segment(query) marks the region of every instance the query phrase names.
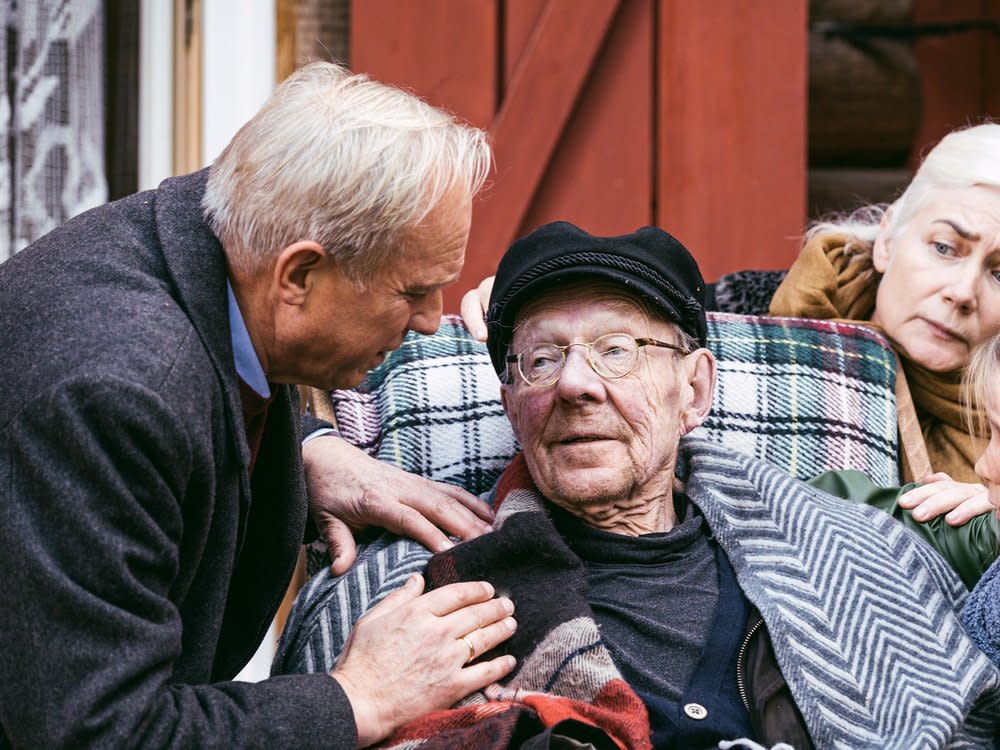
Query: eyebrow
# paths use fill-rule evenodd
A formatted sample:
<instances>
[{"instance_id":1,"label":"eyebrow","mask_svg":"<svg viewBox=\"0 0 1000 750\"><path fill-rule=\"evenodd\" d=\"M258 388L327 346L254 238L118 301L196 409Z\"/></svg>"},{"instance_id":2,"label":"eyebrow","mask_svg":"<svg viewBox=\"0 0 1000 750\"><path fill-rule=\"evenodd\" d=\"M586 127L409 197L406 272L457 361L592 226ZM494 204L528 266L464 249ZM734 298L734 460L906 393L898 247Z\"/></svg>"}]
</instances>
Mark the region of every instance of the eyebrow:
<instances>
[{"instance_id":1,"label":"eyebrow","mask_svg":"<svg viewBox=\"0 0 1000 750\"><path fill-rule=\"evenodd\" d=\"M959 236L968 241L978 241L981 239L980 235L968 229L949 219L937 219L934 223L944 223L950 226Z\"/></svg>"},{"instance_id":2,"label":"eyebrow","mask_svg":"<svg viewBox=\"0 0 1000 750\"><path fill-rule=\"evenodd\" d=\"M414 295L423 295L435 290L435 285L429 285L419 284L404 288L404 293Z\"/></svg>"},{"instance_id":3,"label":"eyebrow","mask_svg":"<svg viewBox=\"0 0 1000 750\"><path fill-rule=\"evenodd\" d=\"M436 281L432 279L415 279L405 288L409 291L424 293L430 292L444 287L456 280L457 278L446 281Z\"/></svg>"}]
</instances>

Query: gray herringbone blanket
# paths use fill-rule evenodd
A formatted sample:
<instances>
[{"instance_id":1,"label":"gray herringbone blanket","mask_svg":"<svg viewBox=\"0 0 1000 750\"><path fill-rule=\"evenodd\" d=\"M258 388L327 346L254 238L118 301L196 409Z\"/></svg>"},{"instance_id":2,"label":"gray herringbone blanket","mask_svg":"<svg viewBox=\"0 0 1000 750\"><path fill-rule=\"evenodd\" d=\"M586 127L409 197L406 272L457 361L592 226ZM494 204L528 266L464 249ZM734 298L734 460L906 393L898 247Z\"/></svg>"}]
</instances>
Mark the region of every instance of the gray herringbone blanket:
<instances>
[{"instance_id":1,"label":"gray herringbone blanket","mask_svg":"<svg viewBox=\"0 0 1000 750\"><path fill-rule=\"evenodd\" d=\"M1000 720L1000 674L966 635L958 618L967 590L943 558L887 515L867 506L839 500L794 480L768 464L698 441L682 441L678 475L687 478L686 493L701 509L736 572L740 586L765 619L781 669L818 748L889 748L994 747Z\"/></svg>"}]
</instances>

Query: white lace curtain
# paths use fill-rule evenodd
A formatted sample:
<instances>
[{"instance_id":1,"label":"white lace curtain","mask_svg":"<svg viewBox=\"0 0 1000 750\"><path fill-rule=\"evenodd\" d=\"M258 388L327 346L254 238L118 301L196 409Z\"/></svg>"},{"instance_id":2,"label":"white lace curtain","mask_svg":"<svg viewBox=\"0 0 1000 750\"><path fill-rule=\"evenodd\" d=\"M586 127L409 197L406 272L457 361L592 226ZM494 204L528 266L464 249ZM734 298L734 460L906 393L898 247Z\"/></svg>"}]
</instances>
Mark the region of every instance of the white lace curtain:
<instances>
[{"instance_id":1,"label":"white lace curtain","mask_svg":"<svg viewBox=\"0 0 1000 750\"><path fill-rule=\"evenodd\" d=\"M2 261L75 214L107 201L104 156L103 18L100 0L2 0L4 33L0 34L0 61L4 74L0 78L0 255Z\"/></svg>"}]
</instances>

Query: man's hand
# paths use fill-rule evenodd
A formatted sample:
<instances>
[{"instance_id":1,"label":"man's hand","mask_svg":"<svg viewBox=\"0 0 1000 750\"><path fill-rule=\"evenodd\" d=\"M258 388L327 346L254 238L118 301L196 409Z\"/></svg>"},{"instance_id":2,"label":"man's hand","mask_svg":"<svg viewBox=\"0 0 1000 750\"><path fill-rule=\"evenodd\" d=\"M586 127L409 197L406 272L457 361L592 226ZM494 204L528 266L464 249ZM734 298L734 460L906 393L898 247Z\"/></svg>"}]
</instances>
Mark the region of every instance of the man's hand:
<instances>
[{"instance_id":1,"label":"man's hand","mask_svg":"<svg viewBox=\"0 0 1000 750\"><path fill-rule=\"evenodd\" d=\"M425 479L374 459L339 437L328 435L312 439L302 447L310 507L318 529L329 545L333 575L345 573L357 556L353 533L370 526L378 526L400 535L412 538L434 551L440 551L453 546L449 535L466 541L490 531L493 514L489 507L475 496L458 487Z\"/></svg>"},{"instance_id":2,"label":"man's hand","mask_svg":"<svg viewBox=\"0 0 1000 750\"><path fill-rule=\"evenodd\" d=\"M923 484L901 496L898 500L899 506L913 510L912 517L919 522L926 522L946 512L945 521L951 526L961 526L976 516L994 510L994 506L989 501L987 488L980 484L955 482L947 473L939 472L923 478Z\"/></svg>"},{"instance_id":3,"label":"man's hand","mask_svg":"<svg viewBox=\"0 0 1000 750\"><path fill-rule=\"evenodd\" d=\"M488 276L475 288L466 292L461 301L460 307L461 315L466 326L475 339L485 341L487 337L487 331L484 319L485 313L488 306L495 278L494 276Z\"/></svg>"},{"instance_id":4,"label":"man's hand","mask_svg":"<svg viewBox=\"0 0 1000 750\"><path fill-rule=\"evenodd\" d=\"M340 683L353 708L358 734L358 747L365 747L387 736L397 728L432 711L447 708L468 695L502 678L515 667L515 658L508 655L467 666L474 657L483 654L511 636L516 628L513 603L507 598L493 599L494 588L484 581L449 584L422 596L423 578L413 575L402 589L392 593L357 622L331 675Z\"/></svg>"}]
</instances>

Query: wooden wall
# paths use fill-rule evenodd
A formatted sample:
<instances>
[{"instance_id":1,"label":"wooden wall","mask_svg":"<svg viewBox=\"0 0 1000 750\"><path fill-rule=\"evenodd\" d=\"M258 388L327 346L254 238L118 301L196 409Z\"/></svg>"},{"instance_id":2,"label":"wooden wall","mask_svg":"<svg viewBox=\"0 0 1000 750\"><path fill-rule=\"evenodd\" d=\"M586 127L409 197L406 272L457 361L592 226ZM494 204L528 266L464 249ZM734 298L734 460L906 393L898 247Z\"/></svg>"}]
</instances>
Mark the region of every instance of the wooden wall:
<instances>
[{"instance_id":1,"label":"wooden wall","mask_svg":"<svg viewBox=\"0 0 1000 750\"><path fill-rule=\"evenodd\" d=\"M489 187L476 206L464 277L446 294L446 309L455 311L461 294L490 272L511 240L547 221L566 218L597 234L624 233L651 222L677 235L699 259L707 280L740 268L785 268L795 257L806 216L810 2L798 0L350 0L350 66L408 88L492 133L498 166ZM904 182L921 154L952 128L1000 114L1000 31L983 30L912 37L920 78L920 123L907 161L883 193ZM915 24L976 20L1000 22L1000 3L995 0L913 0L906 14ZM859 0L858 13L882 17L882 6ZM850 183L841 189L863 197Z\"/></svg>"},{"instance_id":2,"label":"wooden wall","mask_svg":"<svg viewBox=\"0 0 1000 750\"><path fill-rule=\"evenodd\" d=\"M476 207L465 273L449 294L445 307L455 311L461 293L491 271L511 240L545 222L565 218L595 233L623 233L653 222L676 234L699 259L707 279L737 268L786 266L796 254L805 203L806 9L803 0L761 0L718 4L668 0L354 0L351 6L351 64L354 69L409 88L493 133L497 163L494 180Z\"/></svg>"},{"instance_id":3,"label":"wooden wall","mask_svg":"<svg viewBox=\"0 0 1000 750\"><path fill-rule=\"evenodd\" d=\"M922 153L952 129L980 122L986 117L1000 118L1000 3L995 0L914 0L914 20L919 23L931 24L975 20L993 22L995 30L983 29L939 35L926 35L915 41L915 50L921 73L922 87L922 123L910 161L916 163Z\"/></svg>"}]
</instances>

